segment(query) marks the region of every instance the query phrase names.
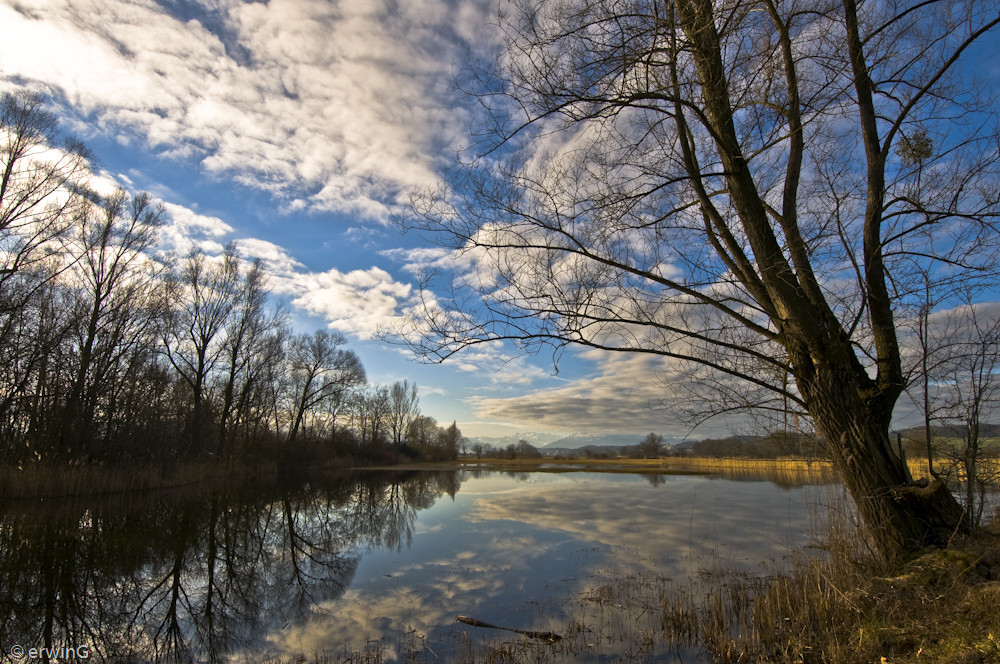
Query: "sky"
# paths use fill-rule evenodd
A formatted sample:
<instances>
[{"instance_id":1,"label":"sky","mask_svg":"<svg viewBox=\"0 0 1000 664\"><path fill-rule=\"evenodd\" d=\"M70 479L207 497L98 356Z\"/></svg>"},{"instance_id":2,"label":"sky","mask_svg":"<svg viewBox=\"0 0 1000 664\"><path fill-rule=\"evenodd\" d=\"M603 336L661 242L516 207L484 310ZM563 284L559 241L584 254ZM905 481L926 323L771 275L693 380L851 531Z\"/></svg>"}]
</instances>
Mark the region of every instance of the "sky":
<instances>
[{"instance_id":1,"label":"sky","mask_svg":"<svg viewBox=\"0 0 1000 664\"><path fill-rule=\"evenodd\" d=\"M497 46L493 0L428 0L341 2L322 0L239 1L235 0L1 0L0 5L0 89L30 88L45 94L64 131L83 140L97 156L101 174L132 192L149 191L166 207L165 243L182 255L195 246L214 254L234 240L245 258L263 259L276 297L285 303L296 331L329 327L346 335L376 384L406 379L418 385L422 411L444 423L455 420L467 436L503 436L520 432L577 433L661 432L682 437L687 431L650 406L660 387L647 359L626 361L578 353L565 354L556 373L550 356L524 356L505 346L480 347L438 366L419 363L409 350L374 339L377 330L399 316L417 295L415 265L442 258L443 253L388 220L412 189L434 185L469 140L470 109L453 82L467 62ZM628 388L622 387L621 370L629 371Z\"/></svg>"},{"instance_id":2,"label":"sky","mask_svg":"<svg viewBox=\"0 0 1000 664\"><path fill-rule=\"evenodd\" d=\"M413 189L437 185L459 151L469 146L474 109L453 83L471 58L490 57L498 45L495 0L269 0L0 0L0 90L28 87L46 95L64 130L83 140L98 157L102 175L132 191L149 191L164 205L168 219L163 241L181 254L197 246L212 254L234 240L245 258L262 258L277 300L283 301L298 332L327 327L345 334L375 383L407 379L418 384L423 412L444 423L455 420L466 436L502 436L519 432L580 433L661 433L675 439L691 432L657 404L664 391L660 359L574 351L563 354L556 372L550 356L523 355L503 345L479 346L440 365L419 364L409 350L375 339L376 332L401 316L417 295L416 266L447 258L443 252L389 221ZM697 430L698 436L730 433L725 422Z\"/></svg>"}]
</instances>

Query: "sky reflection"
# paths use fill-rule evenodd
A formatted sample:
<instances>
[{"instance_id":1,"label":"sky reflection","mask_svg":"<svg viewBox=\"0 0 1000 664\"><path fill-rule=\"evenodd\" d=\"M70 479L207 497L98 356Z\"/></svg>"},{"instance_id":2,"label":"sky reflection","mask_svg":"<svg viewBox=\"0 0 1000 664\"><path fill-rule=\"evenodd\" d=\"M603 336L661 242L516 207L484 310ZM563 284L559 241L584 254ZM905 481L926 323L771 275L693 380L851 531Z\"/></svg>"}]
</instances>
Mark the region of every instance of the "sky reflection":
<instances>
[{"instance_id":1,"label":"sky reflection","mask_svg":"<svg viewBox=\"0 0 1000 664\"><path fill-rule=\"evenodd\" d=\"M620 577L634 575L652 579L682 578L705 569L763 570L762 565L781 560L808 539L810 507L816 505L824 488L781 489L768 482L738 482L688 475L667 477L656 487L641 476L591 473L535 474L520 477L495 473L465 478L454 499L443 498L416 515L411 545L400 550L374 549L366 553L359 563L350 588L342 596L317 604L308 618L266 636L272 654L361 651L376 641L387 662L404 657L409 639L421 637L443 661L450 661L467 635L474 641L498 636L454 622L459 614L501 626L556 632L564 630L575 600Z\"/></svg>"}]
</instances>

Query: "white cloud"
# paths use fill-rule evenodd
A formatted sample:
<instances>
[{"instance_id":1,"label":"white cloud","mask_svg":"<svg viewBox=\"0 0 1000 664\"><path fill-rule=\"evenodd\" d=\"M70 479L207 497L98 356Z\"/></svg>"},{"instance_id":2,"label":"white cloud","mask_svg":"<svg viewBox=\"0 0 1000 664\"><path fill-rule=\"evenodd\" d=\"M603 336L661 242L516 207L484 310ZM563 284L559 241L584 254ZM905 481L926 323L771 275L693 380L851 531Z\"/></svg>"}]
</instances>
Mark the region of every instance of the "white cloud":
<instances>
[{"instance_id":1,"label":"white cloud","mask_svg":"<svg viewBox=\"0 0 1000 664\"><path fill-rule=\"evenodd\" d=\"M304 267L302 263L292 257L285 248L268 241L254 238L236 240L236 244L241 256L245 259L251 260L260 258L267 272L276 277L292 277Z\"/></svg>"},{"instance_id":2,"label":"white cloud","mask_svg":"<svg viewBox=\"0 0 1000 664\"><path fill-rule=\"evenodd\" d=\"M439 247L419 247L415 248L398 248L383 250L378 253L403 264L404 269L412 273L417 273L428 267L438 265L452 257L455 253L453 250Z\"/></svg>"},{"instance_id":3,"label":"white cloud","mask_svg":"<svg viewBox=\"0 0 1000 664\"><path fill-rule=\"evenodd\" d=\"M619 433L656 431L680 436L687 435L688 427L670 422L667 413L656 407L665 394L664 375L666 364L661 358L640 354L624 355L588 353L592 360L599 360L597 377L576 379L561 387L537 390L509 398L473 397L469 400L479 418L512 423L526 429L598 433L602 432Z\"/></svg>"},{"instance_id":4,"label":"white cloud","mask_svg":"<svg viewBox=\"0 0 1000 664\"><path fill-rule=\"evenodd\" d=\"M328 321L330 327L364 338L372 337L384 326L396 317L400 308L410 299L411 285L396 282L387 272L376 266L365 270L355 270L344 273L334 269L319 273L303 273L283 282L278 289L295 296L291 303L313 315L322 317Z\"/></svg>"},{"instance_id":5,"label":"white cloud","mask_svg":"<svg viewBox=\"0 0 1000 664\"><path fill-rule=\"evenodd\" d=\"M495 341L481 344L463 351L455 357L456 367L461 371L475 373L489 386L521 386L530 385L538 380L552 377L547 371L531 363L524 354L515 355L505 351L503 342Z\"/></svg>"},{"instance_id":6,"label":"white cloud","mask_svg":"<svg viewBox=\"0 0 1000 664\"><path fill-rule=\"evenodd\" d=\"M401 189L435 183L437 166L461 141L468 121L451 86L454 65L466 60L465 44L480 38L493 4L426 0L393 8L381 1L333 4L322 0L273 0L267 3L231 2L186 6L187 15L169 15L159 3L117 0L23 0L15 8L0 7L0 55L4 77L40 84L68 103L72 110L123 142L131 135L168 155L198 160L204 170L274 194L290 209L334 210L383 220Z\"/></svg>"},{"instance_id":7,"label":"white cloud","mask_svg":"<svg viewBox=\"0 0 1000 664\"><path fill-rule=\"evenodd\" d=\"M310 272L285 247L257 238L231 239L234 229L219 218L200 214L180 205L164 203L168 221L161 230L161 242L164 248L182 256L196 248L211 256L219 255L228 241L234 240L242 258L246 260L261 259L271 288L276 294L290 296L292 305L308 313L325 319L331 328L363 338L371 338L382 327L397 319L402 309L411 304L411 285L395 281L389 273L378 267L344 272L334 269L323 272Z\"/></svg>"},{"instance_id":8,"label":"white cloud","mask_svg":"<svg viewBox=\"0 0 1000 664\"><path fill-rule=\"evenodd\" d=\"M209 254L218 254L223 250L223 244L220 240L234 231L233 227L217 217L202 215L186 207L171 203L162 203L168 219L161 231L161 243L168 249L183 255L196 248Z\"/></svg>"},{"instance_id":9,"label":"white cloud","mask_svg":"<svg viewBox=\"0 0 1000 664\"><path fill-rule=\"evenodd\" d=\"M691 379L687 364L682 361L644 353L625 353L594 350L585 350L566 362L589 364L593 367L585 376L565 379L565 384L559 387L538 389L511 397L479 395L466 399L478 419L527 430L572 432L593 434L604 433L646 433L653 431L672 437L728 435L735 430L748 431L751 425L745 414L735 413L710 419L693 431L690 417L695 409L689 407L685 385Z\"/></svg>"}]
</instances>

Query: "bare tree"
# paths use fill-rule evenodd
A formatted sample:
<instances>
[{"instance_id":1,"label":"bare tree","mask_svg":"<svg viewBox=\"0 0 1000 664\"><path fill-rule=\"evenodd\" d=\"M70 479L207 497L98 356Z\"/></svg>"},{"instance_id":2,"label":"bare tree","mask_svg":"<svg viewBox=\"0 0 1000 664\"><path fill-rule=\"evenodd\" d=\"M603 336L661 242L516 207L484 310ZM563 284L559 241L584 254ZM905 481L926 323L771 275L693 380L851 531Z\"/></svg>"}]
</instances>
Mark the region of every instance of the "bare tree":
<instances>
[{"instance_id":1,"label":"bare tree","mask_svg":"<svg viewBox=\"0 0 1000 664\"><path fill-rule=\"evenodd\" d=\"M642 458L658 458L660 454L663 444L663 436L652 432L651 431L637 447L637 451Z\"/></svg>"},{"instance_id":2,"label":"bare tree","mask_svg":"<svg viewBox=\"0 0 1000 664\"><path fill-rule=\"evenodd\" d=\"M385 386L372 386L365 389L358 390L351 395L353 427L362 445L379 445L386 442L386 429L389 412L389 388Z\"/></svg>"},{"instance_id":3,"label":"bare tree","mask_svg":"<svg viewBox=\"0 0 1000 664\"><path fill-rule=\"evenodd\" d=\"M1000 311L967 303L950 313L943 329L935 330L941 335L935 340L941 352L947 359L937 364L931 374L934 389L931 398L933 419L946 431L954 432L962 441L957 448L945 444L939 448L940 454L951 461L960 472L951 474L963 485L965 515L969 523L978 525L982 520L986 492L997 479L997 469L986 460L1000 456L1000 448L987 443L984 428L1000 409Z\"/></svg>"},{"instance_id":4,"label":"bare tree","mask_svg":"<svg viewBox=\"0 0 1000 664\"><path fill-rule=\"evenodd\" d=\"M90 174L88 152L74 139L59 145L56 118L43 108L43 99L39 94L17 92L0 94L0 376L0 414L5 442L24 451L29 433L52 428L50 420L54 412L46 408L59 401L51 379L58 368L55 353L68 329L66 312L54 305L63 292L53 282L71 261L63 254L64 238L79 211L87 205L85 185ZM38 455L37 440L30 444L34 455Z\"/></svg>"},{"instance_id":5,"label":"bare tree","mask_svg":"<svg viewBox=\"0 0 1000 664\"><path fill-rule=\"evenodd\" d=\"M71 291L73 318L71 339L74 364L69 380L60 433L62 448L72 456L88 453L95 434L95 417L102 413L106 422L115 416L113 402L108 400L118 389L117 383L125 378L132 361L145 361L153 336L155 319L159 314L160 290L164 268L148 255L156 240L161 211L144 192L130 198L124 190L118 190L97 205L87 207L77 221L71 244L79 254L68 273Z\"/></svg>"},{"instance_id":6,"label":"bare tree","mask_svg":"<svg viewBox=\"0 0 1000 664\"><path fill-rule=\"evenodd\" d=\"M406 435L407 442L413 445L426 447L431 446L437 443L437 438L440 428L433 417L422 415L416 415L410 422L407 428Z\"/></svg>"},{"instance_id":7,"label":"bare tree","mask_svg":"<svg viewBox=\"0 0 1000 664\"><path fill-rule=\"evenodd\" d=\"M210 379L225 350L225 327L238 299L239 257L235 245L230 244L216 264L211 264L205 254L195 251L185 260L180 273L174 276L172 283L174 300L180 303L173 313L170 324L166 327L163 342L167 358L191 392L191 412L187 431L190 444L196 451L201 451L205 441L206 428L209 423L210 407L209 393Z\"/></svg>"},{"instance_id":8,"label":"bare tree","mask_svg":"<svg viewBox=\"0 0 1000 664\"><path fill-rule=\"evenodd\" d=\"M416 383L411 385L408 381L396 382L389 388L389 425L393 444L401 445L411 423L419 414L419 400Z\"/></svg>"},{"instance_id":9,"label":"bare tree","mask_svg":"<svg viewBox=\"0 0 1000 664\"><path fill-rule=\"evenodd\" d=\"M458 457L459 453L463 450L466 444L466 440L457 426L457 422L453 421L453 423L446 428L441 429L439 435L439 445L445 450L449 457L453 459ZM527 445L526 441L518 441L523 442Z\"/></svg>"},{"instance_id":10,"label":"bare tree","mask_svg":"<svg viewBox=\"0 0 1000 664\"><path fill-rule=\"evenodd\" d=\"M473 344L511 339L529 348L578 346L652 354L709 368L760 393L758 401L740 407L791 405L808 413L866 521L886 554L945 539L963 526L963 512L943 483L915 486L888 435L893 409L905 386L895 315L909 293L896 282L915 259L934 273L987 271L995 268L998 156L994 106L966 86L957 65L971 46L1000 24L996 2L948 1L868 3L860 10L855 0L519 0L499 18L505 45L494 66L472 73L470 89L485 111L475 158L459 167L447 190L416 197L408 223L466 254L478 269L454 276L448 297L433 294L425 281L423 304L399 333L426 358L441 360ZM893 146L908 139L918 152L920 131L932 133L933 153L922 156L924 194L918 201L909 194L917 170L900 159Z\"/></svg>"},{"instance_id":11,"label":"bare tree","mask_svg":"<svg viewBox=\"0 0 1000 664\"><path fill-rule=\"evenodd\" d=\"M262 377L262 361L269 358L271 334L282 325L282 317L278 312L270 313L267 309L268 288L262 262L258 259L242 274L234 305L226 323L223 356L224 367L220 377L220 392L218 446L221 453L230 453L230 430L240 417L246 415L248 402L251 394L256 388L255 381Z\"/></svg>"},{"instance_id":12,"label":"bare tree","mask_svg":"<svg viewBox=\"0 0 1000 664\"><path fill-rule=\"evenodd\" d=\"M286 348L289 331L284 325L277 327L250 350L252 355L238 399L233 420L242 426L244 440L258 440L270 432L280 432L282 423L282 398L288 378L285 371Z\"/></svg>"},{"instance_id":13,"label":"bare tree","mask_svg":"<svg viewBox=\"0 0 1000 664\"><path fill-rule=\"evenodd\" d=\"M354 352L340 348L347 341L342 335L329 333L324 330L317 330L313 335L298 335L291 340L288 360L290 367L292 394L290 414L291 418L287 440L293 443L302 427L305 418L312 410L319 410L330 401L342 401L347 390L363 384L367 380L360 360Z\"/></svg>"},{"instance_id":14,"label":"bare tree","mask_svg":"<svg viewBox=\"0 0 1000 664\"><path fill-rule=\"evenodd\" d=\"M54 116L43 108L43 97L37 93L17 92L0 95L0 229L0 314L19 309L27 303L33 293L56 275L66 264L51 259L62 249L58 241L70 227L79 209L87 203L85 195L91 155L81 143L70 139L61 147L57 141L57 124Z\"/></svg>"}]
</instances>

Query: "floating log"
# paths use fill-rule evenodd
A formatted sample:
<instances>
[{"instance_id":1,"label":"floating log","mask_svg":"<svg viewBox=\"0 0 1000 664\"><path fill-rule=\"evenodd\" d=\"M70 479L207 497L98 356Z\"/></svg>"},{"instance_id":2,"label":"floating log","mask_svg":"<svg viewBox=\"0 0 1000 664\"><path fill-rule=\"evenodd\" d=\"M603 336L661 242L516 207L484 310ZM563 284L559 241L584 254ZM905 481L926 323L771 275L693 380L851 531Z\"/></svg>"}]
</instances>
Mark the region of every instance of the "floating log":
<instances>
[{"instance_id":1,"label":"floating log","mask_svg":"<svg viewBox=\"0 0 1000 664\"><path fill-rule=\"evenodd\" d=\"M456 621L469 625L478 627L508 631L527 636L531 638L539 639L554 642L561 640L561 636L552 632L548 632L518 629L494 625L472 618L460 615L456 617Z\"/></svg>"}]
</instances>

